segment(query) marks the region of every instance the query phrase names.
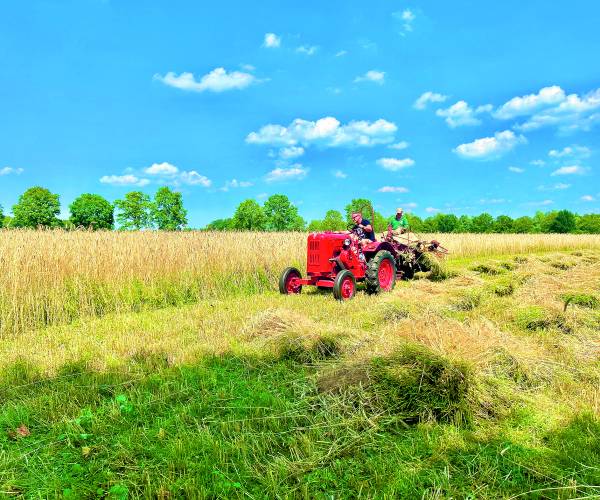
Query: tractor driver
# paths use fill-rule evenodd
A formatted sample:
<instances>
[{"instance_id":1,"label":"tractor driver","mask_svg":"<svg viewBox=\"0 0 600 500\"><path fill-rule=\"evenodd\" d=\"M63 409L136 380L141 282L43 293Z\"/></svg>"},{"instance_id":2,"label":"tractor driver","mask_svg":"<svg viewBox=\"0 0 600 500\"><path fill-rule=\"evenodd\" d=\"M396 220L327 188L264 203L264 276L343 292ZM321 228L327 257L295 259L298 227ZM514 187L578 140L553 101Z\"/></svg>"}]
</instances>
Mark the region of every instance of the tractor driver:
<instances>
[{"instance_id":1,"label":"tractor driver","mask_svg":"<svg viewBox=\"0 0 600 500\"><path fill-rule=\"evenodd\" d=\"M371 222L363 217L361 212L352 212L352 219L355 224L352 228L351 233L355 235L358 239L361 244L365 245L375 241L375 234Z\"/></svg>"}]
</instances>

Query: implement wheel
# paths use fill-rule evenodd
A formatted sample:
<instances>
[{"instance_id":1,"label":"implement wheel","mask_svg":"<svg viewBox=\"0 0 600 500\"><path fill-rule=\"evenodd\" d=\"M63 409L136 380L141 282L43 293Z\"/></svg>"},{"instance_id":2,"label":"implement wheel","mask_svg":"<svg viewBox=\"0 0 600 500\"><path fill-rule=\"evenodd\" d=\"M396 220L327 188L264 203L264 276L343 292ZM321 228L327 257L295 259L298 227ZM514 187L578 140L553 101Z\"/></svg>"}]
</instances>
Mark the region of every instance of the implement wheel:
<instances>
[{"instance_id":1,"label":"implement wheel","mask_svg":"<svg viewBox=\"0 0 600 500\"><path fill-rule=\"evenodd\" d=\"M379 252L368 262L365 277L367 292L372 294L384 291L390 291L395 287L396 273L396 268L395 259L389 251L383 250Z\"/></svg>"},{"instance_id":2,"label":"implement wheel","mask_svg":"<svg viewBox=\"0 0 600 500\"><path fill-rule=\"evenodd\" d=\"M341 301L346 300L352 299L356 292L356 281L354 275L348 270L341 270L337 275L334 281L333 294L336 299Z\"/></svg>"},{"instance_id":3,"label":"implement wheel","mask_svg":"<svg viewBox=\"0 0 600 500\"><path fill-rule=\"evenodd\" d=\"M302 289L302 285L297 282L302 278L300 271L298 269L291 267L287 267L282 273L279 280L279 290L281 294L297 294L301 293Z\"/></svg>"}]
</instances>

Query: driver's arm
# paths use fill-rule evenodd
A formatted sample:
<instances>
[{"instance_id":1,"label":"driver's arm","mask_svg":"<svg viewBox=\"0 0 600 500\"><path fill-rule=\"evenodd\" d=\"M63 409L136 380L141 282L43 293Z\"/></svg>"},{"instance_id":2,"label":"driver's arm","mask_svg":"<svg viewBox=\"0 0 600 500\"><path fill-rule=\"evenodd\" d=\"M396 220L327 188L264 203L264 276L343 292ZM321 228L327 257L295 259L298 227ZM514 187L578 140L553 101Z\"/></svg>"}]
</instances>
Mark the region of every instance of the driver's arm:
<instances>
[{"instance_id":1,"label":"driver's arm","mask_svg":"<svg viewBox=\"0 0 600 500\"><path fill-rule=\"evenodd\" d=\"M373 230L372 225L370 224L366 225L362 225L361 223L360 227L361 227L367 232L372 232Z\"/></svg>"}]
</instances>

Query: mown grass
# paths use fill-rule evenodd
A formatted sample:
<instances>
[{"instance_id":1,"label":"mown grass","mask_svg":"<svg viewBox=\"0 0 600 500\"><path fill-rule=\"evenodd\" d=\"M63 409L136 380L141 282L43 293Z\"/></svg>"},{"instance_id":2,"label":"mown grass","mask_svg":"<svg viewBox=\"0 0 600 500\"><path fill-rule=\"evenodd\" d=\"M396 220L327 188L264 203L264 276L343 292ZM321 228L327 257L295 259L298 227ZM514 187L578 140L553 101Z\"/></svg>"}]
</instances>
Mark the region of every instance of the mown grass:
<instances>
[{"instance_id":1,"label":"mown grass","mask_svg":"<svg viewBox=\"0 0 600 500\"><path fill-rule=\"evenodd\" d=\"M590 297L598 296L598 251L584 250L567 258L573 265L564 269L551 265L565 257L557 253L514 258L498 255L449 261L444 279L432 280L425 273L412 282L400 282L392 293L372 296L360 292L352 302L339 303L323 292L284 297L274 292L207 297L184 304L75 318L70 323L26 330L0 344L0 496L32 498L482 498L593 498L600 490L600 317ZM503 270L496 274L473 270L481 265Z\"/></svg>"}]
</instances>

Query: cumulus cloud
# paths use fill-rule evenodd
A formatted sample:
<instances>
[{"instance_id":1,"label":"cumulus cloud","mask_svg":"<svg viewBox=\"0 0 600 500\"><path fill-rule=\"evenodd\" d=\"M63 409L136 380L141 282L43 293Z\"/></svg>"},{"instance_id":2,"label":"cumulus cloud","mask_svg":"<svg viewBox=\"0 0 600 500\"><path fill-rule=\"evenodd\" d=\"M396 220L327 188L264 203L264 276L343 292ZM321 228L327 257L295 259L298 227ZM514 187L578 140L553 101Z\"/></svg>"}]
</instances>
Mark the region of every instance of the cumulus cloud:
<instances>
[{"instance_id":1,"label":"cumulus cloud","mask_svg":"<svg viewBox=\"0 0 600 500\"><path fill-rule=\"evenodd\" d=\"M410 190L404 187L392 186L384 186L380 188L379 187L378 192L385 193L406 193Z\"/></svg>"},{"instance_id":2,"label":"cumulus cloud","mask_svg":"<svg viewBox=\"0 0 600 500\"><path fill-rule=\"evenodd\" d=\"M581 96L574 94L567 95L561 87L556 86L542 88L538 93L513 98L501 106L494 112L494 116L499 119L512 119L518 117L527 117L525 122L515 125L515 129L522 131L529 131L554 126L563 134L580 130L588 131L600 121L600 88L591 91Z\"/></svg>"},{"instance_id":3,"label":"cumulus cloud","mask_svg":"<svg viewBox=\"0 0 600 500\"><path fill-rule=\"evenodd\" d=\"M400 142L389 145L388 144L388 148L398 150L403 150L409 147L410 144L406 141L400 141Z\"/></svg>"},{"instance_id":4,"label":"cumulus cloud","mask_svg":"<svg viewBox=\"0 0 600 500\"><path fill-rule=\"evenodd\" d=\"M181 183L191 185L199 185L205 187L209 187L212 185L212 181L205 176L200 174L194 170L189 171L185 171L181 172L178 179Z\"/></svg>"},{"instance_id":5,"label":"cumulus cloud","mask_svg":"<svg viewBox=\"0 0 600 500\"><path fill-rule=\"evenodd\" d=\"M595 200L594 196L590 195L583 195L581 198L582 201L591 202L595 201Z\"/></svg>"},{"instance_id":6,"label":"cumulus cloud","mask_svg":"<svg viewBox=\"0 0 600 500\"><path fill-rule=\"evenodd\" d=\"M386 170L395 171L401 170L401 169L413 166L416 162L410 158L401 159L393 158L385 157L387 158L381 158L376 161L377 164Z\"/></svg>"},{"instance_id":7,"label":"cumulus cloud","mask_svg":"<svg viewBox=\"0 0 600 500\"><path fill-rule=\"evenodd\" d=\"M428 207L424 210L428 213L436 213L441 211L440 209L432 207Z\"/></svg>"},{"instance_id":8,"label":"cumulus cloud","mask_svg":"<svg viewBox=\"0 0 600 500\"><path fill-rule=\"evenodd\" d=\"M167 162L161 163L156 163L145 169L144 170L145 173L151 175L168 175L168 176L177 174L179 170L177 167Z\"/></svg>"},{"instance_id":9,"label":"cumulus cloud","mask_svg":"<svg viewBox=\"0 0 600 500\"><path fill-rule=\"evenodd\" d=\"M225 192L231 190L229 189L245 188L253 186L253 183L248 181L239 181L235 178L230 181L227 181L225 184L220 190Z\"/></svg>"},{"instance_id":10,"label":"cumulus cloud","mask_svg":"<svg viewBox=\"0 0 600 500\"><path fill-rule=\"evenodd\" d=\"M232 71L228 73L224 68L220 67L201 77L202 78L198 81L191 72L184 72L179 75L173 72L169 72L164 76L156 74L153 79L160 81L166 85L187 91L200 92L208 91L213 92L220 92L232 90L238 90L246 88L254 83L260 82L255 76L249 73L237 71Z\"/></svg>"},{"instance_id":11,"label":"cumulus cloud","mask_svg":"<svg viewBox=\"0 0 600 500\"><path fill-rule=\"evenodd\" d=\"M403 11L394 12L393 15L394 17L402 22L402 31L399 33L404 36L407 33L413 31L413 24L416 18L416 16L412 10L408 9L404 9Z\"/></svg>"},{"instance_id":12,"label":"cumulus cloud","mask_svg":"<svg viewBox=\"0 0 600 500\"><path fill-rule=\"evenodd\" d=\"M345 146L349 147L370 146L389 143L393 141L397 127L394 123L381 119L372 122L366 121L351 121L343 126L335 117L327 117L314 121L310 121L298 118L288 125L269 124L262 127L259 131L250 133L246 138L246 143L285 146L301 145L305 146L314 145L325 147L340 147Z\"/></svg>"},{"instance_id":13,"label":"cumulus cloud","mask_svg":"<svg viewBox=\"0 0 600 500\"><path fill-rule=\"evenodd\" d=\"M518 145L528 142L525 137L521 135L517 135L513 132L509 130L495 133L493 137L487 137L478 139L472 142L459 145L453 151L464 159L489 160L496 159L510 151Z\"/></svg>"},{"instance_id":14,"label":"cumulus cloud","mask_svg":"<svg viewBox=\"0 0 600 500\"><path fill-rule=\"evenodd\" d=\"M296 48L296 52L310 56L314 55L317 51L318 50L318 46L309 46L303 45Z\"/></svg>"},{"instance_id":15,"label":"cumulus cloud","mask_svg":"<svg viewBox=\"0 0 600 500\"><path fill-rule=\"evenodd\" d=\"M359 76L355 78L354 82L361 82L368 81L376 83L382 85L385 81L385 72L374 70L369 70L363 75Z\"/></svg>"},{"instance_id":16,"label":"cumulus cloud","mask_svg":"<svg viewBox=\"0 0 600 500\"><path fill-rule=\"evenodd\" d=\"M150 180L144 178L140 178L132 174L127 174L123 175L108 175L100 177L100 182L104 184L108 184L118 186L131 186L133 185L141 187L148 185L150 182Z\"/></svg>"},{"instance_id":17,"label":"cumulus cloud","mask_svg":"<svg viewBox=\"0 0 600 500\"><path fill-rule=\"evenodd\" d=\"M308 172L308 170L303 167L299 164L296 164L286 168L276 168L267 174L265 178L265 181L270 183L275 182L297 180L301 180L305 178Z\"/></svg>"},{"instance_id":18,"label":"cumulus cloud","mask_svg":"<svg viewBox=\"0 0 600 500\"><path fill-rule=\"evenodd\" d=\"M575 145L566 147L561 150L550 150L548 155L553 158L562 158L569 157L583 159L587 158L591 155L591 151L588 147Z\"/></svg>"},{"instance_id":19,"label":"cumulus cloud","mask_svg":"<svg viewBox=\"0 0 600 500\"><path fill-rule=\"evenodd\" d=\"M448 125L452 128L463 126L472 126L481 124L481 120L476 116L484 113L488 113L493 109L493 105L483 105L473 109L465 100L460 100L448 108L444 109L438 109L436 112L437 116L443 117Z\"/></svg>"},{"instance_id":20,"label":"cumulus cloud","mask_svg":"<svg viewBox=\"0 0 600 500\"><path fill-rule=\"evenodd\" d=\"M531 165L540 167L544 166L546 162L543 160L542 160L539 159L530 161L530 162Z\"/></svg>"},{"instance_id":21,"label":"cumulus cloud","mask_svg":"<svg viewBox=\"0 0 600 500\"><path fill-rule=\"evenodd\" d=\"M525 169L518 167L513 166L509 166L508 169L510 171L514 173L524 173L525 171Z\"/></svg>"},{"instance_id":22,"label":"cumulus cloud","mask_svg":"<svg viewBox=\"0 0 600 500\"><path fill-rule=\"evenodd\" d=\"M579 165L572 165L568 166L563 166L552 172L551 176L566 175L580 175L584 174L587 170L586 168Z\"/></svg>"},{"instance_id":23,"label":"cumulus cloud","mask_svg":"<svg viewBox=\"0 0 600 500\"><path fill-rule=\"evenodd\" d=\"M347 178L347 174L340 170L337 170L333 172L334 177L338 178L343 179Z\"/></svg>"},{"instance_id":24,"label":"cumulus cloud","mask_svg":"<svg viewBox=\"0 0 600 500\"><path fill-rule=\"evenodd\" d=\"M12 174L19 175L25 170L23 168L3 167L4 168L0 168L0 176L8 175Z\"/></svg>"},{"instance_id":25,"label":"cumulus cloud","mask_svg":"<svg viewBox=\"0 0 600 500\"><path fill-rule=\"evenodd\" d=\"M265 33L264 38L263 47L270 48L276 48L280 47L281 43L281 37L277 35L274 33Z\"/></svg>"},{"instance_id":26,"label":"cumulus cloud","mask_svg":"<svg viewBox=\"0 0 600 500\"><path fill-rule=\"evenodd\" d=\"M415 109L422 110L426 109L429 103L436 103L445 102L448 96L442 94L436 93L429 91L427 91L420 96L414 103L413 106Z\"/></svg>"},{"instance_id":27,"label":"cumulus cloud","mask_svg":"<svg viewBox=\"0 0 600 500\"><path fill-rule=\"evenodd\" d=\"M335 55L335 57L341 57L347 55L348 52L345 50L339 50Z\"/></svg>"},{"instance_id":28,"label":"cumulus cloud","mask_svg":"<svg viewBox=\"0 0 600 500\"><path fill-rule=\"evenodd\" d=\"M564 91L558 86L544 87L536 94L531 94L518 97L514 97L501 106L494 112L494 116L499 119L511 119L516 117L529 115L546 107L557 104L563 101L566 97Z\"/></svg>"},{"instance_id":29,"label":"cumulus cloud","mask_svg":"<svg viewBox=\"0 0 600 500\"><path fill-rule=\"evenodd\" d=\"M279 150L279 156L283 159L291 159L296 158L303 155L305 151L303 147L297 146L290 146L288 147L284 147Z\"/></svg>"}]
</instances>

